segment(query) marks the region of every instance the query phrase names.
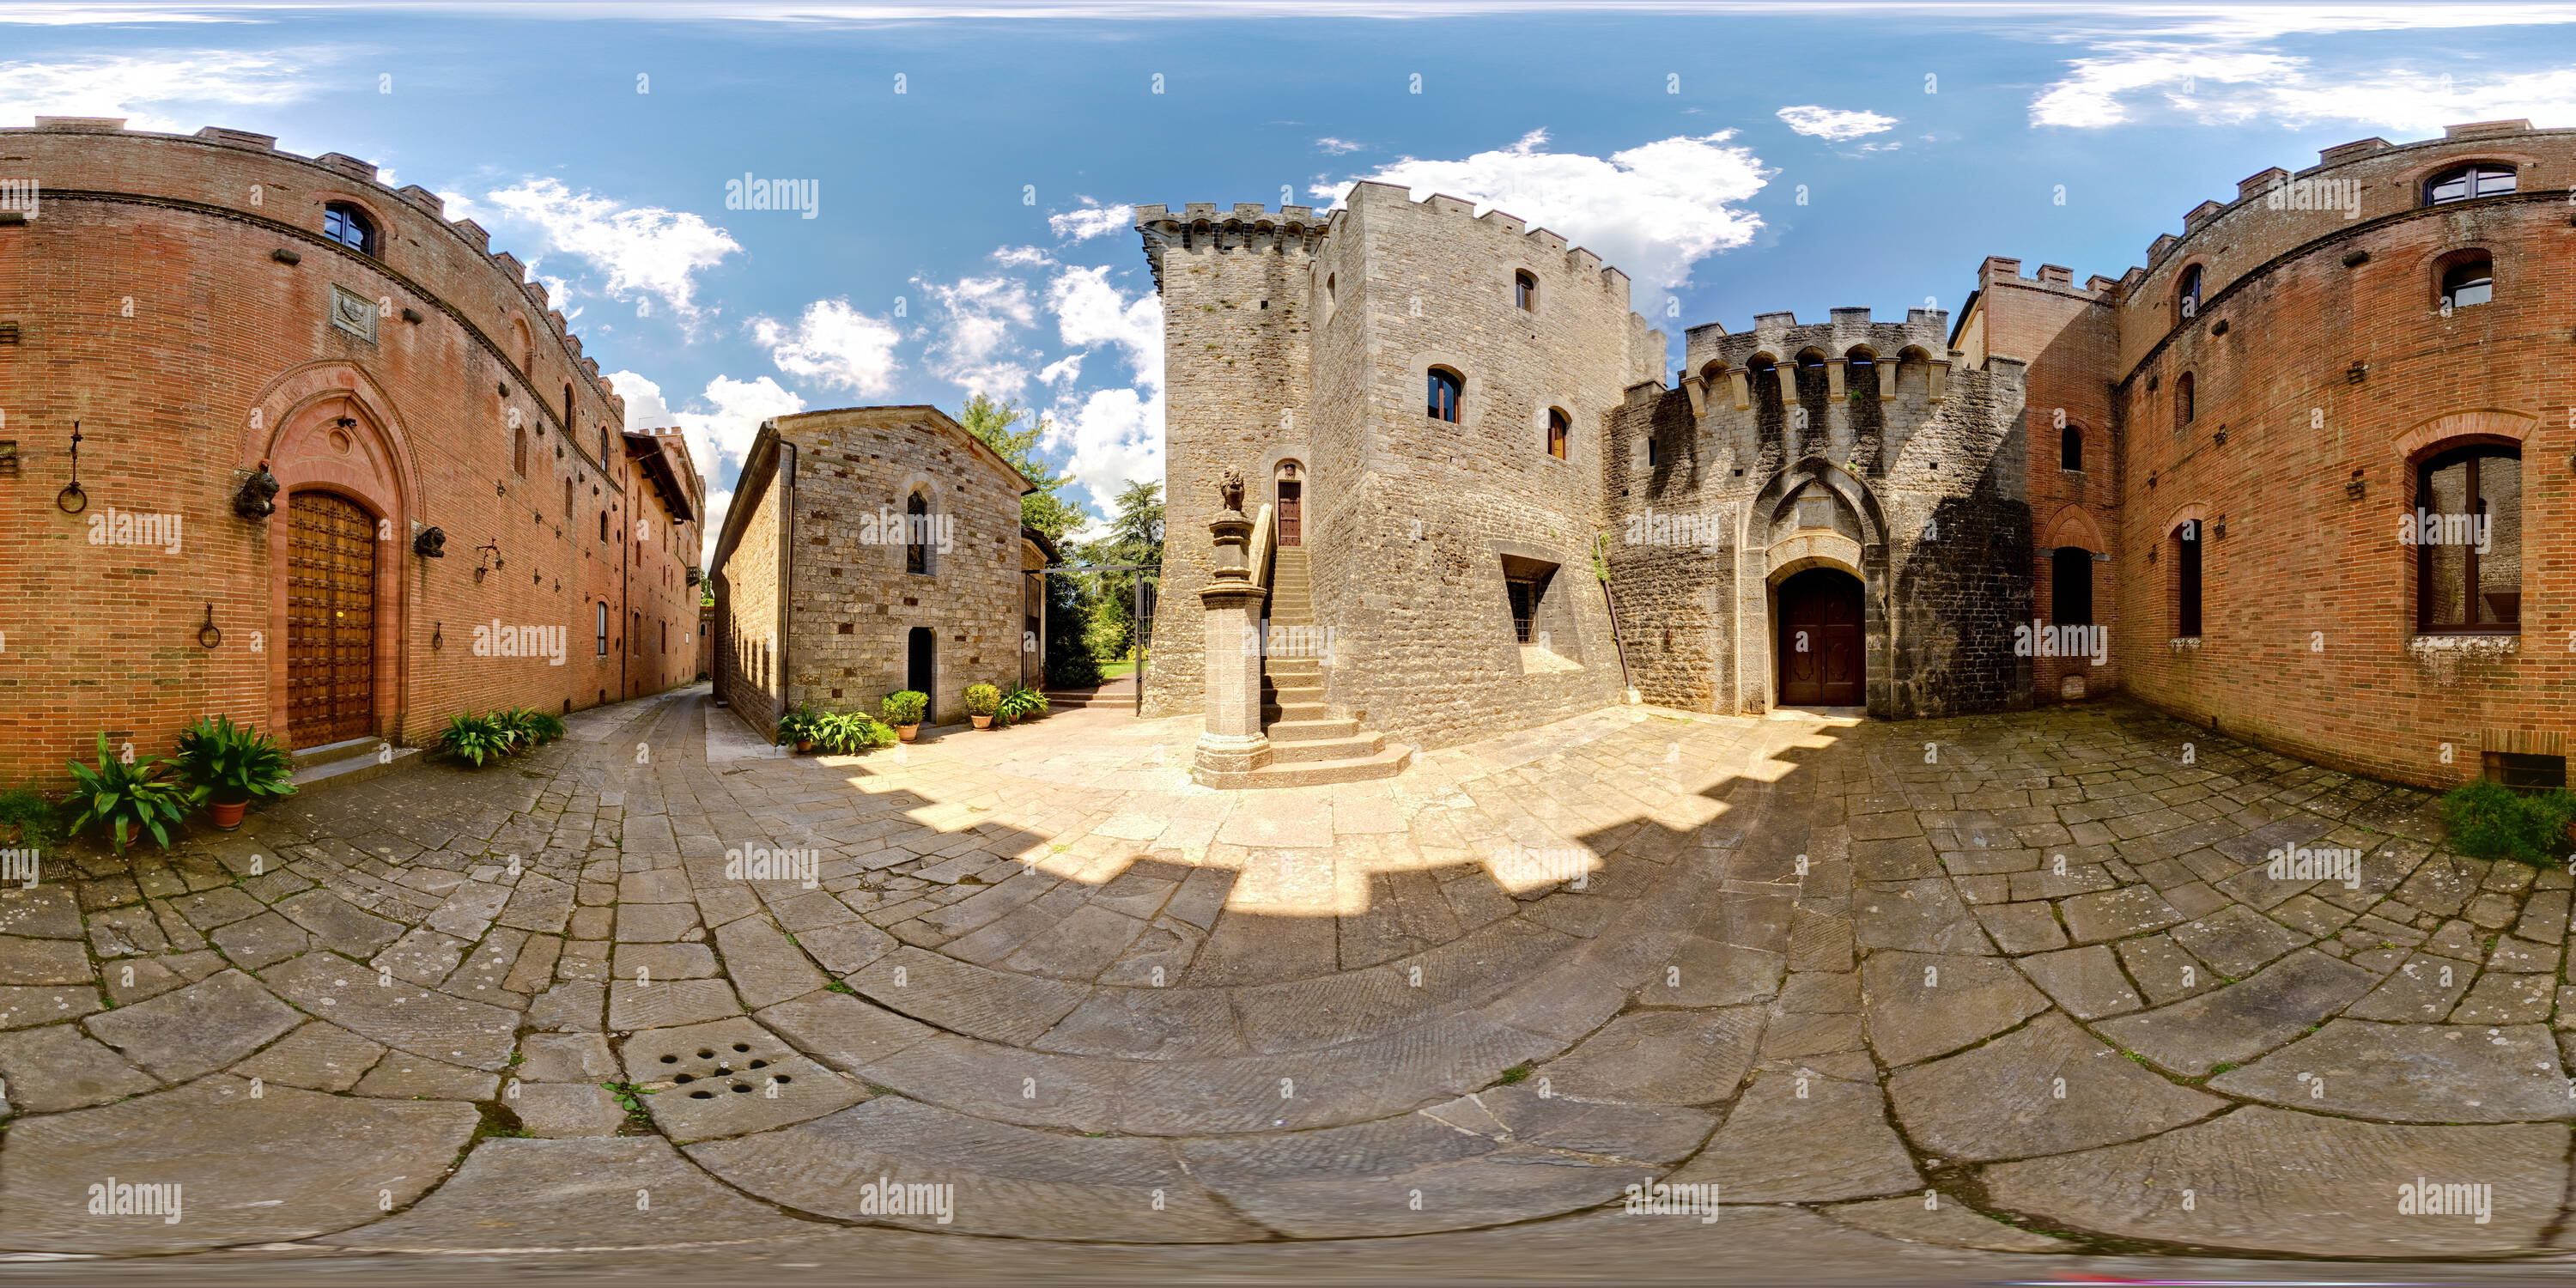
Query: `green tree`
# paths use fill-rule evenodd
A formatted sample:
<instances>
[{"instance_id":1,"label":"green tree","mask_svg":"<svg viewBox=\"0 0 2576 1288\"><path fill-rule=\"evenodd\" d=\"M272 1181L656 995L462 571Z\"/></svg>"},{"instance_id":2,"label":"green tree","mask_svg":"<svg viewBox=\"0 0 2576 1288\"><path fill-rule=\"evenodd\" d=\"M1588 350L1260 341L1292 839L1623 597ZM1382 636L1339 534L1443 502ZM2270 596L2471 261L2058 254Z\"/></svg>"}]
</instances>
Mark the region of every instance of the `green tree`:
<instances>
[{"instance_id":1,"label":"green tree","mask_svg":"<svg viewBox=\"0 0 2576 1288\"><path fill-rule=\"evenodd\" d=\"M1027 429L1013 430L1029 413L1014 400L996 401L986 394L976 393L964 404L959 421L968 431L993 448L1037 487L1021 498L1023 524L1045 535L1049 541L1060 541L1066 533L1088 522L1088 515L1058 494L1071 480L1057 473L1036 451L1036 445L1051 426L1043 414L1033 418Z\"/></svg>"},{"instance_id":2,"label":"green tree","mask_svg":"<svg viewBox=\"0 0 2576 1288\"><path fill-rule=\"evenodd\" d=\"M1139 564L1158 569L1161 556L1165 511L1160 482L1134 482L1123 488L1114 500L1115 512L1105 536L1082 544L1076 552L1080 562L1097 565ZM1091 646L1098 656L1121 658L1139 643L1134 611L1135 572L1107 572L1092 575L1092 611L1088 629Z\"/></svg>"}]
</instances>

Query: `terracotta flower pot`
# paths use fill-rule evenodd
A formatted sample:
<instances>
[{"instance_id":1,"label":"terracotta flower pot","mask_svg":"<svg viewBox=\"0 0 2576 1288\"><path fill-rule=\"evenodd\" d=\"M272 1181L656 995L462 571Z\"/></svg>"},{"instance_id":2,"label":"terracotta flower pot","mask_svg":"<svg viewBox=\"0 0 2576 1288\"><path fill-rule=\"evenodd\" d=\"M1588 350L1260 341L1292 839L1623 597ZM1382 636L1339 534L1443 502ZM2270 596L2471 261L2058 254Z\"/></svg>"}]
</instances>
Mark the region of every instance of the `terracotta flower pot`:
<instances>
[{"instance_id":1,"label":"terracotta flower pot","mask_svg":"<svg viewBox=\"0 0 2576 1288\"><path fill-rule=\"evenodd\" d=\"M981 730L989 729L993 722L993 717L989 715L970 715L974 729Z\"/></svg>"},{"instance_id":2,"label":"terracotta flower pot","mask_svg":"<svg viewBox=\"0 0 2576 1288\"><path fill-rule=\"evenodd\" d=\"M223 831L235 830L241 825L248 800L231 802L209 801L208 808L212 824Z\"/></svg>"},{"instance_id":3,"label":"terracotta flower pot","mask_svg":"<svg viewBox=\"0 0 2576 1288\"><path fill-rule=\"evenodd\" d=\"M810 739L799 739L796 744L796 750L800 753L809 753L813 750L814 742Z\"/></svg>"},{"instance_id":4,"label":"terracotta flower pot","mask_svg":"<svg viewBox=\"0 0 2576 1288\"><path fill-rule=\"evenodd\" d=\"M916 723L896 726L900 741L906 743L914 742L920 726Z\"/></svg>"}]
</instances>

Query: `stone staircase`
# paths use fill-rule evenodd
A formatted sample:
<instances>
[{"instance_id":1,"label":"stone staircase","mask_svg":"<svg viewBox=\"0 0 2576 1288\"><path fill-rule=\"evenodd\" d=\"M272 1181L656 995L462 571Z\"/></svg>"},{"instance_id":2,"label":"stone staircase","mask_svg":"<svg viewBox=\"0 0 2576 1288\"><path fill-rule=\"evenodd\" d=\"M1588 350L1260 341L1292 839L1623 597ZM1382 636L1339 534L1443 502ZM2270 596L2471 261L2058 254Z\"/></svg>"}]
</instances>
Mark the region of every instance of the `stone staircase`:
<instances>
[{"instance_id":1,"label":"stone staircase","mask_svg":"<svg viewBox=\"0 0 2576 1288\"><path fill-rule=\"evenodd\" d=\"M1389 744L1382 734L1361 729L1356 719L1336 713L1326 701L1319 656L1265 656L1263 666L1263 718L1272 753L1272 763L1253 773L1261 786L1309 785L1363 781L1392 777L1412 762L1413 748ZM1274 639L1283 627L1292 636L1315 633L1308 552L1301 546L1282 546L1275 552L1268 612Z\"/></svg>"}]
</instances>

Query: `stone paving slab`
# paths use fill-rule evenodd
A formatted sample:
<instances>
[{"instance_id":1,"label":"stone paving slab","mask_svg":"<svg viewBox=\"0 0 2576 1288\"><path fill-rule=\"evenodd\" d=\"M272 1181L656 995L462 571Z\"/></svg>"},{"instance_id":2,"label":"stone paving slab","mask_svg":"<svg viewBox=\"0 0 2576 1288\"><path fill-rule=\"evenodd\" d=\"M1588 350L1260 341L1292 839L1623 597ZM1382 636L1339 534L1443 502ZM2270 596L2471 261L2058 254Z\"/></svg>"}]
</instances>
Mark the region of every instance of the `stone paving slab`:
<instances>
[{"instance_id":1,"label":"stone paving slab","mask_svg":"<svg viewBox=\"0 0 2576 1288\"><path fill-rule=\"evenodd\" d=\"M900 1099L880 1099L784 1130L691 1146L688 1157L731 1185L792 1209L841 1220L867 1221L955 1233L1145 1242L1233 1242L1262 1237L1262 1231L1238 1218L1201 1188L1164 1143L1114 1138L1084 1139L992 1123ZM915 1185L947 1188L926 1204L911 1205ZM905 1186L905 1200L887 1204L884 1186Z\"/></svg>"},{"instance_id":2,"label":"stone paving slab","mask_svg":"<svg viewBox=\"0 0 2576 1288\"><path fill-rule=\"evenodd\" d=\"M454 1103L361 1101L273 1085L253 1099L247 1081L219 1076L118 1104L16 1122L0 1155L0 1246L8 1250L127 1255L311 1238L379 1217L379 1195L401 1208L440 1181L478 1122L473 1107ZM143 1215L92 1215L89 1188L112 1180L119 1185L180 1185L179 1220Z\"/></svg>"},{"instance_id":3,"label":"stone paving slab","mask_svg":"<svg viewBox=\"0 0 2576 1288\"><path fill-rule=\"evenodd\" d=\"M2369 991L2374 982L2365 971L2310 950L2301 950L2254 977L2166 1007L2104 1021L2099 1030L2125 1049L2139 1053L2161 1067L2184 1076L2201 1076L2220 1062L2242 1063L2285 1043Z\"/></svg>"},{"instance_id":4,"label":"stone paving slab","mask_svg":"<svg viewBox=\"0 0 2576 1288\"><path fill-rule=\"evenodd\" d=\"M88 1030L166 1082L179 1082L230 1065L301 1023L304 1018L238 970L226 970L186 988L93 1017L85 1023Z\"/></svg>"},{"instance_id":5,"label":"stone paving slab","mask_svg":"<svg viewBox=\"0 0 2576 1288\"><path fill-rule=\"evenodd\" d=\"M2442 1257L2492 1254L2531 1249L2558 1212L2566 1180L2569 1131L2564 1125L2404 1126L2361 1122L2256 1106L2144 1141L2047 1159L1994 1165L1984 1175L1995 1204L2058 1228L2173 1244L2325 1257ZM2422 1215L2401 1210L2409 1185L2485 1185L2490 1218L2482 1223L2470 1213Z\"/></svg>"},{"instance_id":6,"label":"stone paving slab","mask_svg":"<svg viewBox=\"0 0 2576 1288\"><path fill-rule=\"evenodd\" d=\"M629 1138L582 1140L488 1139L479 1144L448 1183L409 1210L366 1227L326 1237L321 1243L372 1252L509 1253L579 1249L651 1250L793 1238L813 1232L807 1227L708 1178L660 1138Z\"/></svg>"},{"instance_id":7,"label":"stone paving slab","mask_svg":"<svg viewBox=\"0 0 2576 1288\"><path fill-rule=\"evenodd\" d=\"M1950 1247L2017 1253L2067 1252L2078 1246L2068 1241L2027 1231L1989 1218L1954 1200L1905 1196L1821 1208L1824 1214L1841 1223L1891 1238Z\"/></svg>"},{"instance_id":8,"label":"stone paving slab","mask_svg":"<svg viewBox=\"0 0 2576 1288\"><path fill-rule=\"evenodd\" d=\"M1777 1069L1763 1071L1730 1112L1723 1127L1699 1154L1668 1178L1675 1183L1717 1183L1728 1203L1813 1202L1878 1196L1921 1188L1922 1179L1887 1117L1885 1098L1875 1084Z\"/></svg>"},{"instance_id":9,"label":"stone paving slab","mask_svg":"<svg viewBox=\"0 0 2576 1288\"><path fill-rule=\"evenodd\" d=\"M1952 1051L2001 1031L2048 1007L2047 999L2002 958L1891 952L1872 953L1862 965L1863 995L1870 1045L1888 1065L1902 1065Z\"/></svg>"},{"instance_id":10,"label":"stone paving slab","mask_svg":"<svg viewBox=\"0 0 2576 1288\"><path fill-rule=\"evenodd\" d=\"M313 952L265 971L262 980L299 1009L383 1044L425 1056L489 1070L501 1069L508 1057L519 1020L514 1011L396 982L387 987L376 971L331 953Z\"/></svg>"},{"instance_id":11,"label":"stone paving slab","mask_svg":"<svg viewBox=\"0 0 2576 1288\"><path fill-rule=\"evenodd\" d=\"M1888 1079L1888 1095L1911 1140L1947 1160L1980 1161L2061 1153L2145 1137L2224 1110L2231 1102L2168 1082L2090 1037L2061 1014L2048 1013L2017 1030L1965 1052L1899 1071Z\"/></svg>"},{"instance_id":12,"label":"stone paving slab","mask_svg":"<svg viewBox=\"0 0 2576 1288\"><path fill-rule=\"evenodd\" d=\"M2390 1024L2338 1017L2316 1032L2253 1063L2211 1079L2209 1086L2219 1092L2317 1113L2345 1114L2405 1122L2490 1123L2576 1118L2576 1105L2550 1032L2540 1024L2503 1027L2439 1024Z\"/></svg>"}]
</instances>

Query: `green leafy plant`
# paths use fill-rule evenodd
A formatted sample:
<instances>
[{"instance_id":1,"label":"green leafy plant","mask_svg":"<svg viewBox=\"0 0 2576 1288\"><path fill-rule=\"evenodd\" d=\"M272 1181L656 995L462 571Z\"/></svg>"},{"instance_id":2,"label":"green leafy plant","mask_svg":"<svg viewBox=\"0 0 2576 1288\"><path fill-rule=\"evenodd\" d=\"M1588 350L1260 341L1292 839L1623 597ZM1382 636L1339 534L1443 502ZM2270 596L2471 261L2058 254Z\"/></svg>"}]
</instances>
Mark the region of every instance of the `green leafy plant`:
<instances>
[{"instance_id":1,"label":"green leafy plant","mask_svg":"<svg viewBox=\"0 0 2576 1288\"><path fill-rule=\"evenodd\" d=\"M962 698L969 715L989 717L994 715L1001 696L1000 691L990 683L979 682L968 686L963 690Z\"/></svg>"},{"instance_id":2,"label":"green leafy plant","mask_svg":"<svg viewBox=\"0 0 2576 1288\"><path fill-rule=\"evenodd\" d=\"M886 723L898 726L919 724L927 711L928 695L919 691L905 690L889 694L881 701L881 711Z\"/></svg>"},{"instance_id":3,"label":"green leafy plant","mask_svg":"<svg viewBox=\"0 0 2576 1288\"><path fill-rule=\"evenodd\" d=\"M813 736L817 746L833 754L850 755L895 743L899 739L894 730L860 712L822 714L817 719Z\"/></svg>"},{"instance_id":4,"label":"green leafy plant","mask_svg":"<svg viewBox=\"0 0 2576 1288\"><path fill-rule=\"evenodd\" d=\"M516 740L511 730L495 717L470 713L460 713L451 717L438 739L438 748L442 753L480 768L486 761L500 759L514 749Z\"/></svg>"},{"instance_id":5,"label":"green leafy plant","mask_svg":"<svg viewBox=\"0 0 2576 1288\"><path fill-rule=\"evenodd\" d=\"M84 807L71 826L76 833L100 822L109 825L113 847L119 852L147 830L163 848L169 846L168 824L178 823L204 796L202 789L188 786L169 776L170 761L144 756L127 765L111 755L105 733L100 732L95 740L99 764L95 770L74 761L68 765L79 784L75 800Z\"/></svg>"},{"instance_id":6,"label":"green leafy plant","mask_svg":"<svg viewBox=\"0 0 2576 1288\"><path fill-rule=\"evenodd\" d=\"M566 735L568 729L557 714L534 708L519 708L511 713L516 723L527 732L531 745L541 745L559 740Z\"/></svg>"},{"instance_id":7,"label":"green leafy plant","mask_svg":"<svg viewBox=\"0 0 2576 1288\"><path fill-rule=\"evenodd\" d=\"M827 717L827 713L816 712L810 705L802 705L783 715L778 722L773 742L782 745L801 745L818 741L821 724Z\"/></svg>"},{"instance_id":8,"label":"green leafy plant","mask_svg":"<svg viewBox=\"0 0 2576 1288\"><path fill-rule=\"evenodd\" d=\"M39 846L49 844L63 836L65 808L50 801L33 789L22 787L0 792L0 841L14 840L17 844Z\"/></svg>"},{"instance_id":9,"label":"green leafy plant","mask_svg":"<svg viewBox=\"0 0 2576 1288\"><path fill-rule=\"evenodd\" d=\"M292 759L272 735L259 733L250 724L236 725L225 715L212 720L201 717L179 735L175 763L181 775L214 802L229 804L294 794Z\"/></svg>"},{"instance_id":10,"label":"green leafy plant","mask_svg":"<svg viewBox=\"0 0 2576 1288\"><path fill-rule=\"evenodd\" d=\"M1016 685L1012 690L1001 695L995 709L997 720L1007 723L1028 719L1048 711L1050 706L1043 694L1024 685Z\"/></svg>"},{"instance_id":11,"label":"green leafy plant","mask_svg":"<svg viewBox=\"0 0 2576 1288\"><path fill-rule=\"evenodd\" d=\"M2576 797L2562 787L2527 795L2490 780L2476 780L2453 790L2442 797L2442 816L2452 847L2479 858L2510 858L2539 866L2558 862L2570 849L2569 825L2576 820Z\"/></svg>"}]
</instances>

